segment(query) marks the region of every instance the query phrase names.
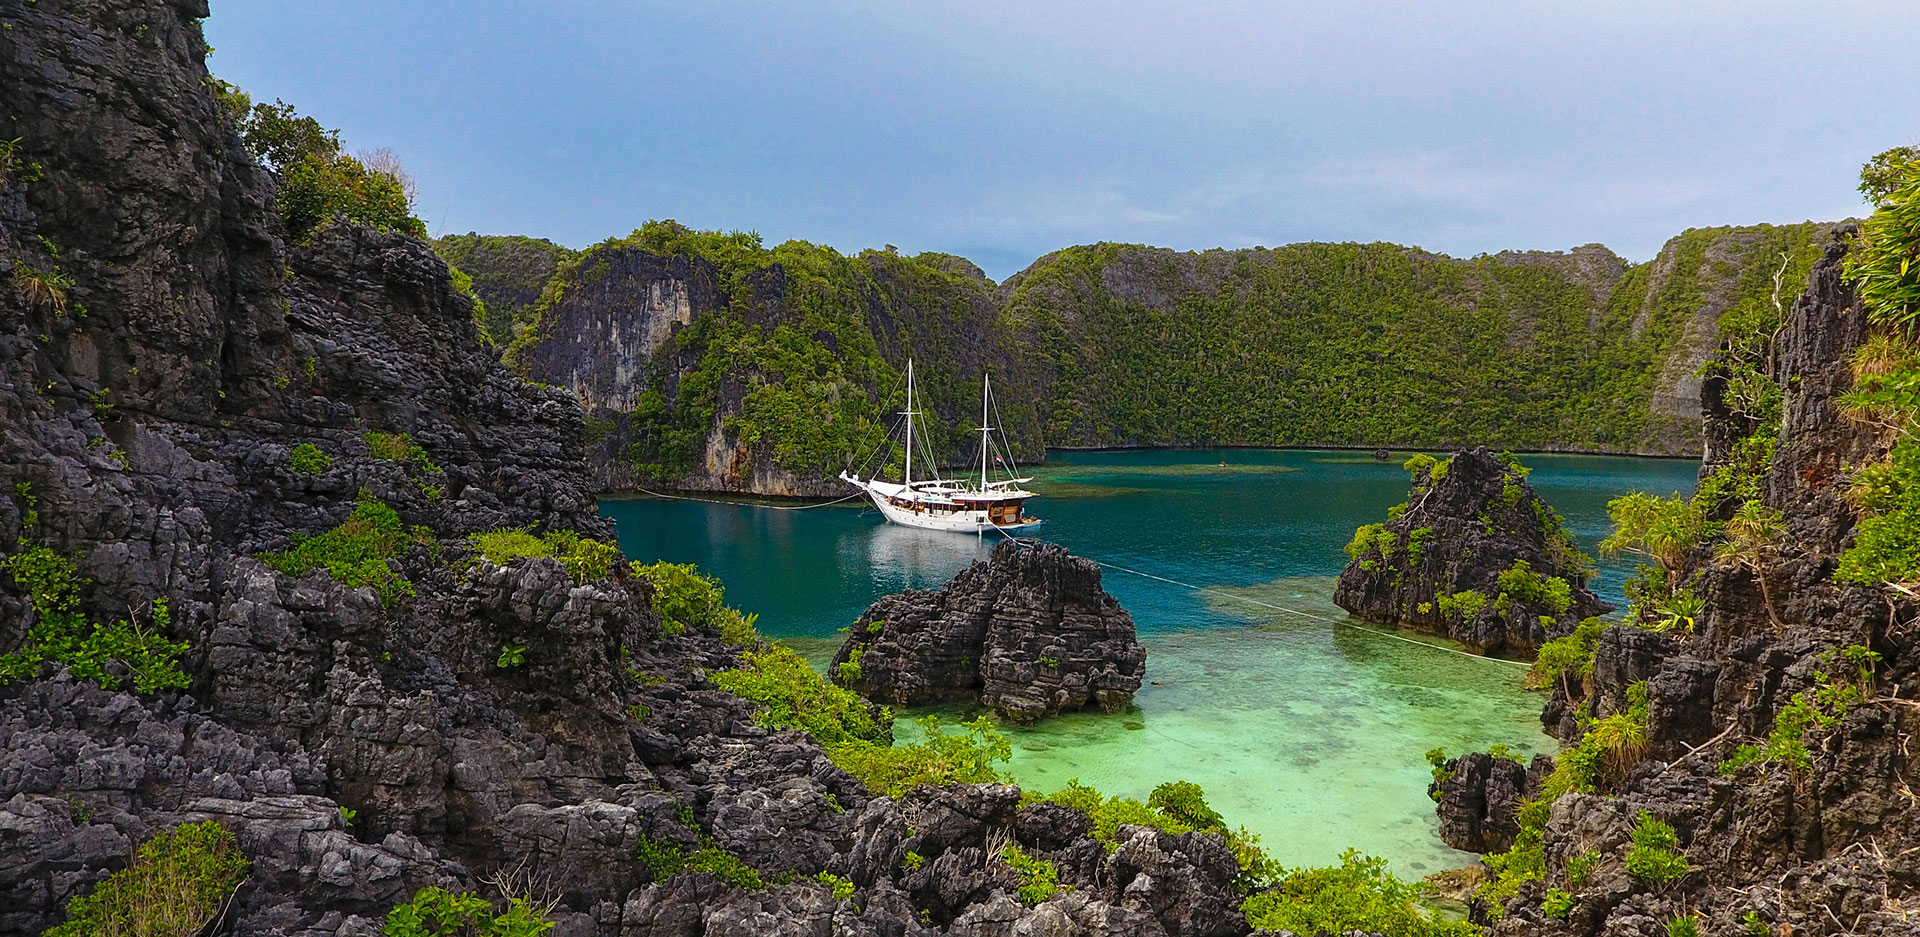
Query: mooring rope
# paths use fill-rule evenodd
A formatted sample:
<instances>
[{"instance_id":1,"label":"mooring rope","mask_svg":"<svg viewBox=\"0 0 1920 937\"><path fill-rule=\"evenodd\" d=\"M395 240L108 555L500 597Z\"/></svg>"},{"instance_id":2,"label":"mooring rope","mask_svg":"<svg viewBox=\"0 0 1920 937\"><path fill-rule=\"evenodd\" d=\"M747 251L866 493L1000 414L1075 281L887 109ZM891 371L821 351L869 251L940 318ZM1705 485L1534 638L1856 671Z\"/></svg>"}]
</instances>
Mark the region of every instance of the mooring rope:
<instances>
[{"instance_id":1,"label":"mooring rope","mask_svg":"<svg viewBox=\"0 0 1920 937\"><path fill-rule=\"evenodd\" d=\"M1086 557L1096 565L1169 584L1327 623L1346 627L1425 648L1453 653L1467 658L1524 667L1532 666L1526 662L1486 656L1459 649L1412 639L1402 635L1357 624L1350 619L1341 619L1287 607L1215 587L1202 586L1108 562L1092 557ZM993 528L1005 537L1024 548L1030 548L1030 544L997 525Z\"/></svg>"},{"instance_id":2,"label":"mooring rope","mask_svg":"<svg viewBox=\"0 0 1920 937\"><path fill-rule=\"evenodd\" d=\"M865 492L857 491L835 500L801 505L779 505L750 500L729 500L681 495L653 491L636 485L634 489L657 498L724 505L747 506L780 511L797 511L829 506L863 496Z\"/></svg>"}]
</instances>

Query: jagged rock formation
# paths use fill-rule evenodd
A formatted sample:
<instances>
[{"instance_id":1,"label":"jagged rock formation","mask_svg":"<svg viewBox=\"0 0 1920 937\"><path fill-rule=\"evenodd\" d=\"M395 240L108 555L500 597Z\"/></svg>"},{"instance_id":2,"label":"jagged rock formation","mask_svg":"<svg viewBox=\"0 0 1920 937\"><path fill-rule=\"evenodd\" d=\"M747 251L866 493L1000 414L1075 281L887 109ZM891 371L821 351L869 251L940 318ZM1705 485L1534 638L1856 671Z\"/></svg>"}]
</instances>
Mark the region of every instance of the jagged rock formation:
<instances>
[{"instance_id":1,"label":"jagged rock formation","mask_svg":"<svg viewBox=\"0 0 1920 937\"><path fill-rule=\"evenodd\" d=\"M1570 630L1578 621L1612 609L1585 588L1588 560L1578 550L1558 515L1534 491L1521 468L1480 447L1456 453L1447 463L1421 457L1408 464L1415 475L1407 503L1382 524L1362 527L1348 549L1352 559L1337 580L1334 601L1363 620L1419 629L1453 638L1483 653L1521 655Z\"/></svg>"},{"instance_id":2,"label":"jagged rock formation","mask_svg":"<svg viewBox=\"0 0 1920 937\"><path fill-rule=\"evenodd\" d=\"M913 357L934 418L938 457L964 462L976 439L954 429L977 418L979 374L993 373L1008 430L1024 459L1053 446L1334 445L1432 448L1484 443L1498 448L1692 455L1701 450L1700 366L1716 345L1720 318L1739 320L1771 302L1776 273L1789 301L1815 255L1816 224L1690 230L1670 240L1654 260L1633 266L1597 244L1562 252L1509 252L1463 260L1394 245L1300 244L1275 249L1187 252L1105 243L1059 250L997 286L961 257L869 251L852 258L797 241L747 257L738 248L706 252L685 238L626 238L596 247L552 281L560 302L544 314L519 361L531 379L574 388L603 430L592 457L601 483L803 494L839 492L830 479L858 451L806 452L829 411L857 399L860 419L890 413L906 358ZM841 363L832 392L811 389L758 350L765 337L785 330L785 349ZM756 405L754 390L782 387L804 406Z\"/></svg>"},{"instance_id":3,"label":"jagged rock formation","mask_svg":"<svg viewBox=\"0 0 1920 937\"><path fill-rule=\"evenodd\" d=\"M556 935L932 933L1076 926L1087 932L1198 935L1245 933L1230 897L1235 864L1219 836L1127 829L1110 855L1076 812L1019 804L1013 787L925 788L898 801L871 796L804 734L756 726L752 706L706 680L739 656L710 634L666 635L645 584L616 563L609 576L581 584L550 557L494 566L468 551L466 535L496 527L565 528L608 540L583 462L583 412L572 396L521 383L477 339L469 304L424 242L339 224L290 249L272 207L273 179L246 157L208 92L201 3L67 0L11 8L0 44L0 98L17 159L0 167L0 261L72 277L58 304L17 288L0 289L0 537L8 556L36 544L76 558L82 610L98 621L167 597L172 619L141 621L187 643L188 689L140 693L78 681L56 664L0 687L0 934L37 934L59 921L66 902L125 865L131 846L183 821L218 820L254 866L226 918L235 935L368 935L395 902L430 884L471 888L504 873L555 903ZM351 588L320 570L289 577L256 556L344 521L363 491L398 510L411 544L388 564L413 590L386 606L372 588ZM686 847L711 842L782 882L750 892L700 872L655 882L635 854L640 836ZM1055 862L1074 891L1031 909L1012 900L1010 871L989 854L1010 839ZM0 654L18 649L37 619L14 576L0 574ZM364 435L406 432L431 460L390 461ZM857 900L842 903L810 875L826 870L853 882ZM292 470L290 451L306 443L332 458L309 472Z\"/></svg>"},{"instance_id":4,"label":"jagged rock formation","mask_svg":"<svg viewBox=\"0 0 1920 937\"><path fill-rule=\"evenodd\" d=\"M1683 573L1707 602L1693 635L1651 633L1620 624L1602 633L1583 699L1558 694L1548 722L1569 741L1581 741L1588 720L1631 712L1635 683L1645 682L1645 748L1624 752L1628 765L1617 782L1597 793L1569 793L1554 802L1542 834L1545 880L1523 883L1491 933L1588 935L1655 932L1678 914L1700 912L1700 933L1754 933L1747 916L1772 935L1915 934L1912 908L1920 895L1911 858L1920 847L1920 811L1908 784L1919 765L1909 740L1920 730L1920 711L1906 702L1920 686L1920 656L1911 627L1920 606L1897 592L1833 582L1836 556L1848 544L1856 516L1841 494L1844 467L1869 461L1883 451L1873 429L1844 419L1834 400L1852 381L1847 359L1866 337L1866 318L1841 272L1850 228L1838 230L1784 324L1772 378L1786 393L1778 449L1760 490L1766 504L1783 512L1788 534L1767 574L1783 628L1772 625L1751 572L1698 551ZM1879 653L1864 695L1830 726L1787 735L1807 745L1805 769L1778 762L1722 770L1738 744L1767 738L1794 697L1853 677L1824 656L1856 644ZM1622 861L1636 816L1643 810L1671 824L1691 871L1669 885L1654 885L1629 873ZM1731 440L1741 435L1711 380L1705 390L1709 439ZM1541 905L1549 886L1572 895L1563 917L1549 916ZM1568 876L1569 864L1589 854L1599 862L1577 883Z\"/></svg>"},{"instance_id":5,"label":"jagged rock formation","mask_svg":"<svg viewBox=\"0 0 1920 937\"><path fill-rule=\"evenodd\" d=\"M1440 839L1455 849L1480 853L1501 852L1512 847L1519 828L1517 813L1520 803L1539 794L1541 782L1552 767L1551 760L1538 755L1530 765L1511 758L1475 752L1439 764L1441 775L1428 787L1440 820Z\"/></svg>"},{"instance_id":6,"label":"jagged rock formation","mask_svg":"<svg viewBox=\"0 0 1920 937\"><path fill-rule=\"evenodd\" d=\"M1010 540L996 546L989 559L964 568L937 591L912 590L880 598L858 619L834 661L834 680L874 700L907 705L954 699L976 699L1003 717L1024 721L1094 706L1111 713L1124 708L1142 682L1146 652L1137 642L1131 616L1102 587L1099 566L1050 543L1027 547Z\"/></svg>"}]
</instances>

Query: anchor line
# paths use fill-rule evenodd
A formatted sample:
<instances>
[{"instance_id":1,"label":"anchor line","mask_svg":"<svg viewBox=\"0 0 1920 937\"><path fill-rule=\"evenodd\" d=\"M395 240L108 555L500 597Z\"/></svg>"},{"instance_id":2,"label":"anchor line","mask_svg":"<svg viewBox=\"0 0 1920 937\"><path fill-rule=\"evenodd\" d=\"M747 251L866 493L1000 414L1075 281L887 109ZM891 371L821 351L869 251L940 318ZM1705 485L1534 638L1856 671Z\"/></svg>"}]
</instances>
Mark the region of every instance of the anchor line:
<instances>
[{"instance_id":1,"label":"anchor line","mask_svg":"<svg viewBox=\"0 0 1920 937\"><path fill-rule=\"evenodd\" d=\"M837 504L863 496L864 492L858 491L835 500L799 505L779 505L737 500L733 501L672 494L663 492L658 492L635 485L635 490L657 498L724 505L744 505L779 511L797 511L823 507Z\"/></svg>"},{"instance_id":2,"label":"anchor line","mask_svg":"<svg viewBox=\"0 0 1920 937\"><path fill-rule=\"evenodd\" d=\"M1291 608L1214 587L1202 586L1108 562L1092 557L1086 558L1102 567L1192 590L1243 602L1265 608L1331 624L1346 627L1428 649L1444 651L1472 659L1516 666L1530 666L1527 662L1480 655L1458 649L1416 640L1390 632L1357 624L1349 619L1340 619ZM1030 544L997 525L993 528L1003 536L1024 548L1030 548Z\"/></svg>"}]
</instances>

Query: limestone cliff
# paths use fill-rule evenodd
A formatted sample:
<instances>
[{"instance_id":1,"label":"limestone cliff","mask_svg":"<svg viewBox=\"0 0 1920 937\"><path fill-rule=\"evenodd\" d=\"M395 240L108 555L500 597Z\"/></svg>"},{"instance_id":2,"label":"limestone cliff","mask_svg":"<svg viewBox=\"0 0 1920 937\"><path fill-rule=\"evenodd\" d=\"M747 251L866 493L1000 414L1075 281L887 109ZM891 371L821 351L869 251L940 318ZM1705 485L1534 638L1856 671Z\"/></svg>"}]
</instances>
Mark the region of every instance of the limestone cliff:
<instances>
[{"instance_id":1,"label":"limestone cliff","mask_svg":"<svg viewBox=\"0 0 1920 937\"><path fill-rule=\"evenodd\" d=\"M1633 265L1596 244L1564 252L1509 252L1461 260L1392 244L1319 244L1196 253L1105 243L1053 252L998 286L957 256L869 251L852 258L799 241L769 249L661 223L595 248L576 266L564 263L550 285L549 302L518 361L532 379L573 388L592 407L602 436L593 458L603 484L617 488L641 484L789 494L838 491L827 479L870 449L858 426L899 409L899 375L911 355L932 408L940 458L967 459L981 372L994 374L1006 423L1025 458L1050 447L1235 445L1458 446L1690 455L1700 452L1700 366L1724 336L1752 329L1757 314L1791 302L1812 260L1815 224L1691 230L1672 239L1652 261Z\"/></svg>"},{"instance_id":2,"label":"limestone cliff","mask_svg":"<svg viewBox=\"0 0 1920 937\"><path fill-rule=\"evenodd\" d=\"M1005 541L995 547L987 561L972 563L936 591L911 590L881 598L866 610L835 657L832 671L835 681L873 699L904 706L972 698L1004 717L1022 722L1093 706L1112 713L1125 707L1142 682L1146 653L1136 640L1132 618L1100 585L1100 567L1055 545Z\"/></svg>"}]
</instances>

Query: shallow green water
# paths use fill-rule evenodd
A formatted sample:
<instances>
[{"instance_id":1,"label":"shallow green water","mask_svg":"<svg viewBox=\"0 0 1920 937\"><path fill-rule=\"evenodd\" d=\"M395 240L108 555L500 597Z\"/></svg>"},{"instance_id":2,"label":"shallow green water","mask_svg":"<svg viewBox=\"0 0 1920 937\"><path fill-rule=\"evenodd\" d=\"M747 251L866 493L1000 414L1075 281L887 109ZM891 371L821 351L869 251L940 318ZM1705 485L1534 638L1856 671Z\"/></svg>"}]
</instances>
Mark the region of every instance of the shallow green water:
<instances>
[{"instance_id":1,"label":"shallow green water","mask_svg":"<svg viewBox=\"0 0 1920 937\"><path fill-rule=\"evenodd\" d=\"M1551 747L1538 727L1539 696L1517 689L1522 667L1451 652L1437 641L1358 626L1330 603L1331 587L1354 527L1380 519L1407 494L1402 452L1386 464L1345 451L1224 450L1056 453L1032 487L1048 496L1030 505L1046 522L1037 533L1084 556L1207 588L1205 592L1109 569L1104 584L1134 616L1148 654L1148 680L1128 713L1075 714L1016 731L1012 774L1024 785L1051 791L1075 777L1106 792L1143 798L1160 781L1179 778L1200 782L1217 811L1255 832L1278 860L1291 865L1330 863L1348 846L1388 857L1399 871L1421 874L1468 860L1438 841L1422 753L1437 746L1455 752L1502 742L1522 752ZM932 588L992 546L992 540L898 528L857 507L788 511L738 504L612 499L601 502L630 558L695 562L727 583L729 603L761 615L759 627L822 664L846 626L875 598L903 588ZM1625 490L1690 491L1696 464L1686 461L1540 455L1528 457L1534 483L1589 549L1605 531L1605 502ZM1603 562L1594 589L1618 604L1627 564Z\"/></svg>"}]
</instances>

